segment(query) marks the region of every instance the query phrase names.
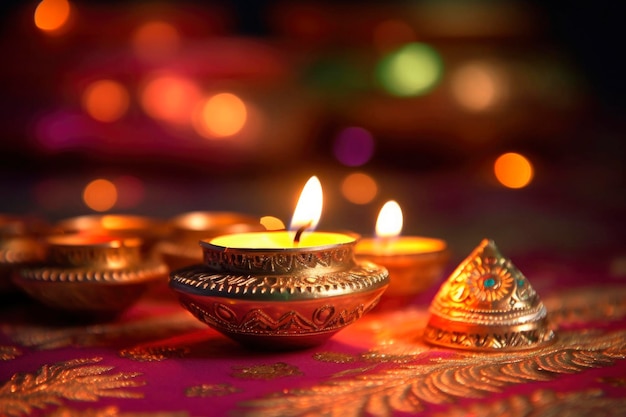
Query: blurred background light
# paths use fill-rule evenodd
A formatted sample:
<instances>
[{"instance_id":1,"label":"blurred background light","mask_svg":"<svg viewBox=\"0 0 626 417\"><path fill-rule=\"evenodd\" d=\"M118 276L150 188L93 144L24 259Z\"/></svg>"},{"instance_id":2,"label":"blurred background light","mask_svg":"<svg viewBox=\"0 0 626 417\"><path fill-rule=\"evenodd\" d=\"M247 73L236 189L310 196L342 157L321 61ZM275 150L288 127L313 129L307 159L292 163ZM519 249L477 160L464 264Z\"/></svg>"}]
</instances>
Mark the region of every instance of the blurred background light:
<instances>
[{"instance_id":1,"label":"blurred background light","mask_svg":"<svg viewBox=\"0 0 626 417\"><path fill-rule=\"evenodd\" d=\"M91 209L95 211L102 212L109 210L116 205L118 195L117 188L111 181L104 179L95 179L86 185L83 191L83 202Z\"/></svg>"},{"instance_id":2,"label":"blurred background light","mask_svg":"<svg viewBox=\"0 0 626 417\"><path fill-rule=\"evenodd\" d=\"M396 96L414 96L426 94L435 87L443 75L443 64L439 54L432 46L422 43L414 42L405 45L384 57L378 64L377 73L379 81L386 91Z\"/></svg>"},{"instance_id":3,"label":"blurred background light","mask_svg":"<svg viewBox=\"0 0 626 417\"><path fill-rule=\"evenodd\" d=\"M117 199L115 206L121 209L126 209L135 207L144 201L145 193L145 187L142 181L136 177L131 175L124 175L115 179L114 184L117 191Z\"/></svg>"},{"instance_id":4,"label":"blurred background light","mask_svg":"<svg viewBox=\"0 0 626 417\"><path fill-rule=\"evenodd\" d=\"M125 114L129 107L130 101L130 97L125 87L118 82L111 80L100 80L89 84L82 94L82 102L84 110L94 119L103 122L112 122L118 120Z\"/></svg>"},{"instance_id":5,"label":"blurred background light","mask_svg":"<svg viewBox=\"0 0 626 417\"><path fill-rule=\"evenodd\" d=\"M151 21L143 24L134 31L131 38L131 44L136 55L139 59L152 62L171 57L179 48L181 41L179 32L172 24L162 21Z\"/></svg>"},{"instance_id":6,"label":"blurred background light","mask_svg":"<svg viewBox=\"0 0 626 417\"><path fill-rule=\"evenodd\" d=\"M507 87L503 75L498 69L486 62L470 62L460 66L451 74L451 87L454 97L459 104L466 109L472 111L484 111L502 104L507 92Z\"/></svg>"},{"instance_id":7,"label":"blurred background light","mask_svg":"<svg viewBox=\"0 0 626 417\"><path fill-rule=\"evenodd\" d=\"M246 105L241 98L234 94L230 93L220 93L210 97L202 104L195 118L195 122L194 126L198 134L207 138L223 138L232 136L240 132L246 123L247 119L247 110Z\"/></svg>"},{"instance_id":8,"label":"blurred background light","mask_svg":"<svg viewBox=\"0 0 626 417\"><path fill-rule=\"evenodd\" d=\"M373 43L376 49L381 52L387 52L409 42L414 42L416 39L416 35L414 29L405 21L397 19L387 19L377 24L374 29L373 34Z\"/></svg>"},{"instance_id":9,"label":"blurred background light","mask_svg":"<svg viewBox=\"0 0 626 417\"><path fill-rule=\"evenodd\" d=\"M177 124L190 124L193 112L202 98L202 93L199 87L192 81L182 77L171 75L150 76L140 92L140 102L143 109L147 114L153 118Z\"/></svg>"},{"instance_id":10,"label":"blurred background light","mask_svg":"<svg viewBox=\"0 0 626 417\"><path fill-rule=\"evenodd\" d=\"M66 0L43 0L36 7L34 15L34 22L37 28L45 32L53 34L59 32L69 22L70 18L71 8L70 3Z\"/></svg>"},{"instance_id":11,"label":"blurred background light","mask_svg":"<svg viewBox=\"0 0 626 417\"><path fill-rule=\"evenodd\" d=\"M494 164L494 172L497 179L504 187L517 189L525 187L532 181L534 174L534 170L532 164L527 158L520 154L511 152L500 155L496 160Z\"/></svg>"},{"instance_id":12,"label":"blurred background light","mask_svg":"<svg viewBox=\"0 0 626 417\"><path fill-rule=\"evenodd\" d=\"M354 167L363 165L371 159L374 153L374 140L370 132L363 128L359 127L347 127L339 132L334 141L333 150L336 159L344 165Z\"/></svg>"},{"instance_id":13,"label":"blurred background light","mask_svg":"<svg viewBox=\"0 0 626 417\"><path fill-rule=\"evenodd\" d=\"M344 178L341 184L341 192L345 199L354 204L363 205L372 202L378 193L378 186L376 181L369 175L362 172L356 172L348 175Z\"/></svg>"}]
</instances>

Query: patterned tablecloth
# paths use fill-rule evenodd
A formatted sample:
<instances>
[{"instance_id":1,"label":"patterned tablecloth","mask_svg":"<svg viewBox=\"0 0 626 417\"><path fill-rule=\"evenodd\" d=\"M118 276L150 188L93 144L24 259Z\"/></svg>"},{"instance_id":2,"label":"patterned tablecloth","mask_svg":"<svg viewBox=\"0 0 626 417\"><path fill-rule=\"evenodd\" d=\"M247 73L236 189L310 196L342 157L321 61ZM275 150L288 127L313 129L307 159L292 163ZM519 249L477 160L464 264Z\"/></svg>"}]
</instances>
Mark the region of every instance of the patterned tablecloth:
<instances>
[{"instance_id":1,"label":"patterned tablecloth","mask_svg":"<svg viewBox=\"0 0 626 417\"><path fill-rule=\"evenodd\" d=\"M537 349L510 353L483 353L436 348L423 343L422 336L428 315L427 307L437 287L399 309L376 309L320 346L302 351L266 352L246 349L199 322L181 307L163 286L112 322L80 323L77 317L61 317L20 296L6 297L1 308L0 339L0 416L198 416L221 415L256 416L374 416L416 414L434 416L626 415L626 305L625 258L614 256L570 258L530 255L514 260L543 299L558 337L554 343Z\"/></svg>"}]
</instances>

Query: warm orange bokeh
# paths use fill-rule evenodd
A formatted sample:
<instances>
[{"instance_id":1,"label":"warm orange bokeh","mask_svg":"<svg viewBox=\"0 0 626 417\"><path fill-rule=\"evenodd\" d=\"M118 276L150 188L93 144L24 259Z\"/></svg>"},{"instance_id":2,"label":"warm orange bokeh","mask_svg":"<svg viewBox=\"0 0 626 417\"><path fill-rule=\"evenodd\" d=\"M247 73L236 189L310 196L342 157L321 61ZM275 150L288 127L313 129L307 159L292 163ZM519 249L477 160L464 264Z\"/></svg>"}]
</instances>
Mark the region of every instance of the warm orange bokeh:
<instances>
[{"instance_id":1,"label":"warm orange bokeh","mask_svg":"<svg viewBox=\"0 0 626 417\"><path fill-rule=\"evenodd\" d=\"M244 127L246 123L248 114L245 103L236 95L229 93L221 93L213 96L204 102L196 116L195 125L196 131L202 136L209 138L222 138L232 136L240 132Z\"/></svg>"},{"instance_id":2,"label":"warm orange bokeh","mask_svg":"<svg viewBox=\"0 0 626 417\"><path fill-rule=\"evenodd\" d=\"M364 173L358 172L346 176L342 182L341 189L343 196L349 201L355 204L366 204L372 201L376 196L378 192L378 187L376 181L370 176Z\"/></svg>"},{"instance_id":3,"label":"warm orange bokeh","mask_svg":"<svg viewBox=\"0 0 626 417\"><path fill-rule=\"evenodd\" d=\"M90 182L85 188L83 192L83 201L89 208L95 211L102 212L109 210L117 203L117 187L111 182L104 179L97 179Z\"/></svg>"},{"instance_id":4,"label":"warm orange bokeh","mask_svg":"<svg viewBox=\"0 0 626 417\"><path fill-rule=\"evenodd\" d=\"M534 175L534 171L531 162L523 156L517 153L505 153L497 158L494 165L494 172L497 179L503 186L510 188L522 188L528 185L531 181Z\"/></svg>"},{"instance_id":5,"label":"warm orange bokeh","mask_svg":"<svg viewBox=\"0 0 626 417\"><path fill-rule=\"evenodd\" d=\"M486 63L478 62L473 62L462 66L457 69L452 76L451 85L453 95L459 104L465 108L472 111L483 111L495 107L501 103L506 93L505 84L501 73L493 66Z\"/></svg>"},{"instance_id":6,"label":"warm orange bokeh","mask_svg":"<svg viewBox=\"0 0 626 417\"><path fill-rule=\"evenodd\" d=\"M190 124L193 111L197 106L201 98L201 93L200 89L196 84L189 80L181 77L166 75L151 78L145 85L140 94L140 98L142 107L147 114L153 118L179 124Z\"/></svg>"},{"instance_id":7,"label":"warm orange bokeh","mask_svg":"<svg viewBox=\"0 0 626 417\"><path fill-rule=\"evenodd\" d=\"M136 55L142 60L153 61L169 57L178 49L180 42L180 36L178 30L170 23L159 21L150 21L142 25L136 29L132 36L131 42Z\"/></svg>"},{"instance_id":8,"label":"warm orange bokeh","mask_svg":"<svg viewBox=\"0 0 626 417\"><path fill-rule=\"evenodd\" d=\"M34 14L34 22L37 28L47 32L55 32L60 30L69 21L71 9L70 4L67 0L42 0L37 7Z\"/></svg>"},{"instance_id":9,"label":"warm orange bokeh","mask_svg":"<svg viewBox=\"0 0 626 417\"><path fill-rule=\"evenodd\" d=\"M82 103L85 110L91 117L99 121L106 122L112 122L117 120L123 116L128 109L130 100L129 95L124 86L117 82L112 80L100 80L90 84L85 90L82 97Z\"/></svg>"}]
</instances>

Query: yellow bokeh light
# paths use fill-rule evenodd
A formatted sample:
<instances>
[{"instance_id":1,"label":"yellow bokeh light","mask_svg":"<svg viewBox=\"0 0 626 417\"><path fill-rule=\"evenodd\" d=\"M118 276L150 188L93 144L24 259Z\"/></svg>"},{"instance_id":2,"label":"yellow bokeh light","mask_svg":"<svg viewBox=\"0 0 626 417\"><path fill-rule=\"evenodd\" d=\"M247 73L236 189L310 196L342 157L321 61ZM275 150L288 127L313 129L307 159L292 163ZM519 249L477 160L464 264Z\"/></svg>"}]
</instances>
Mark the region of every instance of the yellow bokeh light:
<instances>
[{"instance_id":1,"label":"yellow bokeh light","mask_svg":"<svg viewBox=\"0 0 626 417\"><path fill-rule=\"evenodd\" d=\"M443 74L443 63L437 51L429 45L417 42L413 42L405 45L389 54L378 64L377 73L379 80L384 89L393 95L402 96L416 96L425 94L434 88L440 80Z\"/></svg>"},{"instance_id":2,"label":"yellow bokeh light","mask_svg":"<svg viewBox=\"0 0 626 417\"><path fill-rule=\"evenodd\" d=\"M515 189L525 187L532 181L534 174L534 170L530 161L525 157L517 153L505 153L497 158L494 164L494 174L499 182L506 187Z\"/></svg>"},{"instance_id":3,"label":"yellow bokeh light","mask_svg":"<svg viewBox=\"0 0 626 417\"><path fill-rule=\"evenodd\" d=\"M35 10L34 17L34 23L38 29L48 32L55 32L60 30L69 21L71 10L70 3L66 0L44 0L40 2Z\"/></svg>"},{"instance_id":4,"label":"yellow bokeh light","mask_svg":"<svg viewBox=\"0 0 626 417\"><path fill-rule=\"evenodd\" d=\"M153 61L169 57L178 49L180 42L180 36L178 31L172 24L161 21L150 21L142 25L136 29L132 36L131 43L136 54L140 59L148 61Z\"/></svg>"},{"instance_id":5,"label":"yellow bokeh light","mask_svg":"<svg viewBox=\"0 0 626 417\"><path fill-rule=\"evenodd\" d=\"M341 185L341 191L343 196L352 203L361 205L369 203L375 198L378 192L378 187L376 181L370 176L361 172L353 173L345 177Z\"/></svg>"},{"instance_id":6,"label":"yellow bokeh light","mask_svg":"<svg viewBox=\"0 0 626 417\"><path fill-rule=\"evenodd\" d=\"M93 118L99 121L106 122L112 122L117 120L123 116L128 109L130 100L129 95L124 86L117 82L112 80L100 80L90 84L83 93L82 98L83 109Z\"/></svg>"},{"instance_id":7,"label":"yellow bokeh light","mask_svg":"<svg viewBox=\"0 0 626 417\"><path fill-rule=\"evenodd\" d=\"M89 208L95 211L102 212L106 211L112 208L117 201L117 188L112 182L104 179L97 179L90 182L83 191L83 201Z\"/></svg>"},{"instance_id":8,"label":"yellow bokeh light","mask_svg":"<svg viewBox=\"0 0 626 417\"><path fill-rule=\"evenodd\" d=\"M503 78L496 68L485 63L476 62L467 64L460 67L456 70L452 76L451 83L452 92L455 98L460 105L469 110L476 111L483 111L493 107L501 102L505 92L505 87Z\"/></svg>"},{"instance_id":9,"label":"yellow bokeh light","mask_svg":"<svg viewBox=\"0 0 626 417\"><path fill-rule=\"evenodd\" d=\"M240 132L244 127L246 123L248 114L245 103L237 96L230 93L221 93L213 96L206 100L201 106L194 120L194 126L197 132L202 136L209 138L222 138L232 136Z\"/></svg>"},{"instance_id":10,"label":"yellow bokeh light","mask_svg":"<svg viewBox=\"0 0 626 417\"><path fill-rule=\"evenodd\" d=\"M187 79L175 76L164 75L150 79L145 85L140 94L140 99L142 107L147 114L153 118L179 124L186 124L190 122L193 111L198 105L201 98L201 92L199 87L193 82Z\"/></svg>"}]
</instances>

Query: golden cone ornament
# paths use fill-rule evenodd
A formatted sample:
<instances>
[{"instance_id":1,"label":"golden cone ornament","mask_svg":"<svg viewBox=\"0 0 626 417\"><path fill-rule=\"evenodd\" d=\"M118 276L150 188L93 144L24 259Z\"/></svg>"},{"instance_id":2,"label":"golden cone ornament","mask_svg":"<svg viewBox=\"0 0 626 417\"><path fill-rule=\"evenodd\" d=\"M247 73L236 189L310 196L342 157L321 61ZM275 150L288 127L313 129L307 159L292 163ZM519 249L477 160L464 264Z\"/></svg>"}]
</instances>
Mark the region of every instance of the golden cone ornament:
<instances>
[{"instance_id":1,"label":"golden cone ornament","mask_svg":"<svg viewBox=\"0 0 626 417\"><path fill-rule=\"evenodd\" d=\"M507 258L503 257L492 240L484 239L479 245L457 268L443 284L431 303L429 321L424 334L425 340L431 344L460 349L488 350L495 351L524 349L533 348L552 341L556 335L548 326L546 308L524 275Z\"/></svg>"}]
</instances>

